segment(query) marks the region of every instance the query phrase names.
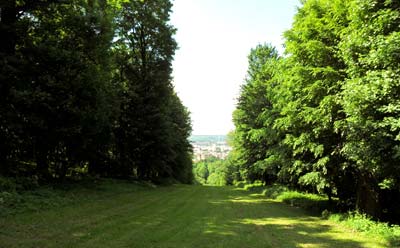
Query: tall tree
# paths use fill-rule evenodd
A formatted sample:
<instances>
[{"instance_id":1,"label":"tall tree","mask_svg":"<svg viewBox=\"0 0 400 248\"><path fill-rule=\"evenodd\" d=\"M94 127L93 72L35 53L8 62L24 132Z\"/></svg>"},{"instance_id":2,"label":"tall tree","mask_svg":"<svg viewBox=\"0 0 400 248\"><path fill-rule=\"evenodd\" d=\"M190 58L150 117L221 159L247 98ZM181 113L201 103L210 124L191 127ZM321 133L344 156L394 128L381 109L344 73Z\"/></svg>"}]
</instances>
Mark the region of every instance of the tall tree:
<instances>
[{"instance_id":1,"label":"tall tree","mask_svg":"<svg viewBox=\"0 0 400 248\"><path fill-rule=\"evenodd\" d=\"M64 177L72 167L79 167L88 159L83 150L89 151L88 147L99 142L93 142L110 122L111 111L110 106L112 93L109 89L108 51L112 37L112 33L105 15L97 13L106 9L106 1L71 1L67 4L57 1L25 1L20 7L23 13L19 15L15 24L16 44L13 60L6 60L15 62L12 70L13 74L1 72L6 79L5 85L9 84L9 89L7 93L6 103L13 108L16 118L12 119L9 115L4 118L7 122L5 130L18 130L17 135L13 135L11 143L18 144L16 150L19 154L12 159L17 163L30 161L35 164L36 170L42 177L49 178L53 176Z\"/></svg>"},{"instance_id":2,"label":"tall tree","mask_svg":"<svg viewBox=\"0 0 400 248\"><path fill-rule=\"evenodd\" d=\"M338 47L342 30L347 24L347 1L339 0L334 1L316 0L305 1L296 15L292 28L285 33L286 41L286 52L290 56L287 61L289 68L286 72L286 77L279 105L282 109L282 118L277 121L277 125L284 129L287 135L284 142L293 150L294 164L287 170L293 177L294 183L310 189L314 189L331 194L333 190L337 188L338 194L342 193L339 180L344 177L340 169L343 162L343 157L340 151L343 138L343 134L339 124L344 117L340 101L341 86L346 74L344 73L345 65L338 52Z\"/></svg>"},{"instance_id":3,"label":"tall tree","mask_svg":"<svg viewBox=\"0 0 400 248\"><path fill-rule=\"evenodd\" d=\"M344 107L347 117L346 121L348 137L343 151L356 169L355 180L357 184L357 204L358 208L372 215L379 217L395 216L400 219L400 206L397 200L400 195L400 183L399 159L400 149L399 137L400 127L399 123L400 115L399 102L400 90L400 1L385 1L371 0L361 1L355 0L350 7L350 24L345 33L345 38L341 45L342 54L348 67L349 80L345 84L343 93Z\"/></svg>"},{"instance_id":4,"label":"tall tree","mask_svg":"<svg viewBox=\"0 0 400 248\"><path fill-rule=\"evenodd\" d=\"M169 142L171 145L172 155L167 159L168 163L171 168L171 173L166 175L167 177L171 177L183 183L192 183L194 178L192 164L192 146L189 141L189 138L191 134L192 128L191 124L190 113L180 100L176 93L175 93L170 96L167 115L169 119L169 126L167 131L169 136Z\"/></svg>"},{"instance_id":5,"label":"tall tree","mask_svg":"<svg viewBox=\"0 0 400 248\"><path fill-rule=\"evenodd\" d=\"M120 74L124 82L123 101L120 125L116 131L120 163L127 172L134 170L138 178L157 180L157 178L170 177L173 173L171 162L175 156L173 136L180 134L170 126L176 124L171 118L170 107L176 108L176 103L171 104L171 99L175 98L171 82L171 62L177 45L172 36L176 30L168 24L172 3L167 0L143 1L135 0L123 4L122 10L118 19L116 50L118 55ZM179 111L178 115L185 119L185 111Z\"/></svg>"},{"instance_id":6,"label":"tall tree","mask_svg":"<svg viewBox=\"0 0 400 248\"><path fill-rule=\"evenodd\" d=\"M241 170L244 177L252 181L259 179L267 180L268 174L268 164L265 160L267 157L267 151L275 141L272 137L274 131L271 124L267 119L272 118L273 114L269 111L274 111L272 96L273 87L276 85L274 78L279 57L276 49L269 45L259 45L254 49L252 49L248 57L249 61L249 65L248 74L245 83L242 87L241 92L233 118L236 128L234 135L234 147L237 154L237 162L242 169Z\"/></svg>"},{"instance_id":7,"label":"tall tree","mask_svg":"<svg viewBox=\"0 0 400 248\"><path fill-rule=\"evenodd\" d=\"M141 179L159 180L169 177L188 183L192 181L191 157L191 146L187 140L191 130L189 114L174 91L171 82L171 62L177 45L172 36L176 30L168 23L172 5L169 0L142 1L138 0L75 0L71 1L55 0L0 1L0 8L0 56L0 139L0 174L37 173L43 181L63 178L76 172L115 176L135 176Z\"/></svg>"}]
</instances>

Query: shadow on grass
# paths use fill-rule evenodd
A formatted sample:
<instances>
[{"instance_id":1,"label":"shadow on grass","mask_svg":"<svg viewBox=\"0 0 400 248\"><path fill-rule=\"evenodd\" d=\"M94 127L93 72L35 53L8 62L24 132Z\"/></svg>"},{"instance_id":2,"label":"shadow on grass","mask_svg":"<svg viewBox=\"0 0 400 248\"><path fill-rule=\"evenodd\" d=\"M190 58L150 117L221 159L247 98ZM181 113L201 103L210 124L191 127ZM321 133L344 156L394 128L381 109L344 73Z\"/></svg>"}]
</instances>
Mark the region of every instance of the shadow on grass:
<instances>
[{"instance_id":1,"label":"shadow on grass","mask_svg":"<svg viewBox=\"0 0 400 248\"><path fill-rule=\"evenodd\" d=\"M264 247L365 247L369 241L356 241L349 235L339 231L318 218L308 215L302 210L266 198L262 195L230 187L194 186L186 186L182 185L130 192L128 185L122 184L117 187L128 187L121 194L109 195L108 191L101 193L96 197L77 205L69 205L64 207L10 219L3 226L0 222L0 247L155 247L159 248L176 247L220 247L225 248ZM370 243L370 247L380 247ZM1 227L6 228L2 234Z\"/></svg>"},{"instance_id":2,"label":"shadow on grass","mask_svg":"<svg viewBox=\"0 0 400 248\"><path fill-rule=\"evenodd\" d=\"M338 199L333 198L329 202L328 197L320 195L294 191L282 185L274 184L269 186L259 185L247 185L250 191L261 194L267 198L276 199L292 206L300 207L308 212L309 214L321 216L321 213L325 210L336 212L338 211Z\"/></svg>"},{"instance_id":3,"label":"shadow on grass","mask_svg":"<svg viewBox=\"0 0 400 248\"><path fill-rule=\"evenodd\" d=\"M141 199L147 203L137 208L138 213L147 208L150 214L127 218L129 206L119 206L113 210L119 213L111 216L104 214L105 218L100 220L103 224L97 227L96 233L104 235L106 240L115 240L109 243L105 242L108 246L116 246L119 239L124 245L128 244L134 247L219 247L238 248L247 247L251 248L264 247L346 247L359 248L371 245L371 241L356 241L352 235L346 234L318 218L311 216L301 209L289 206L273 200L267 199L263 195L251 193L231 187L193 186L183 186L175 189L171 188L158 189L164 196L161 202L159 197L148 199ZM96 244L90 237L86 237L88 247Z\"/></svg>"},{"instance_id":4,"label":"shadow on grass","mask_svg":"<svg viewBox=\"0 0 400 248\"><path fill-rule=\"evenodd\" d=\"M213 187L215 188L207 187L212 191L226 191L226 194L214 194L208 201L210 205L215 205L222 209L230 209L231 214L227 213L214 216L211 223L209 218L204 218L207 223L207 227L203 234L216 241L221 240L228 235L231 241L222 247L236 247L235 244L239 242L248 241L248 247L355 247L365 247L367 242L355 241L351 235L344 237L344 233L327 224L320 219L309 215L306 211L283 204L266 198L262 195L231 188L232 189Z\"/></svg>"}]
</instances>

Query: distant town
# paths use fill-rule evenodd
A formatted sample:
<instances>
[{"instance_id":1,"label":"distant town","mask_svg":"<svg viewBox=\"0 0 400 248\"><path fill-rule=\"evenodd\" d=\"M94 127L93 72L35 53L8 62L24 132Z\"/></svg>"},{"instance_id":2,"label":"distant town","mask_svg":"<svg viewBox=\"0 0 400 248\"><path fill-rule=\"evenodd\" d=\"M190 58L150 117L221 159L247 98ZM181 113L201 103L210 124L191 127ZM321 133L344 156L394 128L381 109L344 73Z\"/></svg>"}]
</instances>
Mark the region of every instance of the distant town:
<instances>
[{"instance_id":1,"label":"distant town","mask_svg":"<svg viewBox=\"0 0 400 248\"><path fill-rule=\"evenodd\" d=\"M232 149L227 143L227 137L224 135L194 135L190 137L193 148L194 157L194 161L198 161L203 160L209 157L216 157L224 160Z\"/></svg>"}]
</instances>

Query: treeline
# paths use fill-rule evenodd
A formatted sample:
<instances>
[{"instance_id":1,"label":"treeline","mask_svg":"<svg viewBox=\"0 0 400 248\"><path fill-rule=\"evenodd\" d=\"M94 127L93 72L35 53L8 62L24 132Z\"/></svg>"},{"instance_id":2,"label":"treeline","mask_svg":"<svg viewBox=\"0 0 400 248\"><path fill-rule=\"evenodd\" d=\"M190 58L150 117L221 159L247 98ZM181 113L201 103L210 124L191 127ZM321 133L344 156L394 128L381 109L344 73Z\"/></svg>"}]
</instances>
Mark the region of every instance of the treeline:
<instances>
[{"instance_id":1,"label":"treeline","mask_svg":"<svg viewBox=\"0 0 400 248\"><path fill-rule=\"evenodd\" d=\"M234 155L242 178L250 181L261 180L268 183L277 181L295 188L322 193L338 198L342 209L356 209L382 220L400 221L400 52L400 2L396 0L306 0L298 10L291 29L285 32L285 56L280 56L275 48L268 45L258 45L249 55L248 75L242 89L234 115L235 130L234 135Z\"/></svg>"},{"instance_id":2,"label":"treeline","mask_svg":"<svg viewBox=\"0 0 400 248\"><path fill-rule=\"evenodd\" d=\"M175 29L168 23L172 5L169 0L153 0L149 1L135 0L74 0L68 1L56 0L1 1L0 12L0 175L38 178L42 182L60 181L67 177L85 174L113 177L130 177L157 182L170 178L189 184L192 180L191 144L187 141L191 131L189 114L174 91L171 81L171 63L177 45L173 37Z\"/></svg>"},{"instance_id":3,"label":"treeline","mask_svg":"<svg viewBox=\"0 0 400 248\"><path fill-rule=\"evenodd\" d=\"M193 172L195 181L200 184L206 185L223 186L228 185L232 185L236 182L240 180L240 176L239 173L238 168L235 164L235 162L230 156L225 159L221 159L214 157L209 157L203 160L198 161L193 164Z\"/></svg>"}]
</instances>

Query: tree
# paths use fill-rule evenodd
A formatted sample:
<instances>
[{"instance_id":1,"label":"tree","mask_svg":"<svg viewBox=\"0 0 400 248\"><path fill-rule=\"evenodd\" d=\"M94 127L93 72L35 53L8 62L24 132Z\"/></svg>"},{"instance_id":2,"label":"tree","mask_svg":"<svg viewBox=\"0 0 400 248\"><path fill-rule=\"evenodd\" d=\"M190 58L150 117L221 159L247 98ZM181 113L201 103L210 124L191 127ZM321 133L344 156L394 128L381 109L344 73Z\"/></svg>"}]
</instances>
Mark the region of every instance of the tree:
<instances>
[{"instance_id":1,"label":"tree","mask_svg":"<svg viewBox=\"0 0 400 248\"><path fill-rule=\"evenodd\" d=\"M341 151L342 143L344 138L340 125L344 117L340 100L341 85L346 76L344 72L345 65L338 52L338 46L343 29L347 24L347 1L338 0L336 1L310 0L305 2L296 15L292 28L285 33L286 41L286 53L290 56L286 62L288 67L281 92L282 97L278 100L282 116L277 122L278 126L283 129L286 134L284 143L292 149L294 162L286 171L292 176L291 182L309 189L327 193L330 197L333 191L342 194L341 181L344 175L340 168L344 161Z\"/></svg>"},{"instance_id":2,"label":"tree","mask_svg":"<svg viewBox=\"0 0 400 248\"><path fill-rule=\"evenodd\" d=\"M192 146L189 141L189 138L191 134L192 128L191 124L190 113L187 109L182 103L176 93L174 93L170 96L170 100L168 108L169 126L167 131L168 133L172 151L174 155L168 158L168 163L172 170L172 173L168 176L173 178L183 183L192 183L194 179L193 171L192 160L193 155Z\"/></svg>"},{"instance_id":3,"label":"tree","mask_svg":"<svg viewBox=\"0 0 400 248\"><path fill-rule=\"evenodd\" d=\"M399 204L397 200L400 195L400 190L399 186L400 174L398 167L399 162L399 134L400 128L399 123L400 113L399 109L400 67L399 47L400 37L400 3L396 1L386 1L369 0L365 1L353 1L350 7L350 25L345 31L345 35L340 47L342 55L348 67L349 78L343 88L343 94L344 110L347 116L346 121L346 127L347 139L343 151L354 167L356 171L354 178L357 184L357 207L367 213L379 218L394 219L400 219Z\"/></svg>"},{"instance_id":4,"label":"tree","mask_svg":"<svg viewBox=\"0 0 400 248\"><path fill-rule=\"evenodd\" d=\"M270 136L273 131L270 126L265 126L266 119L270 118L272 114L267 111L273 111L273 102L271 98L271 92L276 84L274 80L275 70L279 57L275 48L269 45L258 45L256 48L251 50L249 57L249 65L248 74L244 84L241 89L241 93L237 103L237 107L233 115L233 119L235 124L234 140L233 144L239 166L244 177L252 181L259 179L266 179L265 176L268 172L268 167L264 162L267 156L266 152L274 141Z\"/></svg>"},{"instance_id":5,"label":"tree","mask_svg":"<svg viewBox=\"0 0 400 248\"><path fill-rule=\"evenodd\" d=\"M189 184L192 180L191 147L188 140L191 130L189 113L176 94L171 84L171 61L177 45L172 36L176 30L168 24L172 3L167 0L150 1L100 0L37 0L20 1L0 1L0 46L0 95L0 137L3 141L0 145L0 173L6 175L38 174L43 182L59 180L78 172L117 177L123 176L156 181L165 178L173 178Z\"/></svg>"},{"instance_id":6,"label":"tree","mask_svg":"<svg viewBox=\"0 0 400 248\"><path fill-rule=\"evenodd\" d=\"M400 206L396 199L400 196L399 151L399 79L400 5L398 1L360 0L345 1L307 0L297 12L292 28L285 33L286 56L268 67L271 61L266 54L252 52L258 59L249 61L250 76L243 87L234 116L236 129L233 154L242 170L244 178L249 180L260 179L267 174L288 185L305 190L318 192L338 197L342 206L346 208L355 208L377 218L393 221L400 219Z\"/></svg>"},{"instance_id":7,"label":"tree","mask_svg":"<svg viewBox=\"0 0 400 248\"><path fill-rule=\"evenodd\" d=\"M168 177L185 178L184 181L189 181L191 176L190 146L187 140L191 129L189 115L175 94L171 82L171 62L177 45L172 36L175 32L174 28L168 24L172 4L168 0L146 1L136 1L124 3L118 19L117 37L119 38L115 45L115 49L118 57L118 66L123 84L121 116L116 130L118 158L125 172L122 174L132 174L133 169L139 178L144 179L157 180Z\"/></svg>"}]
</instances>

